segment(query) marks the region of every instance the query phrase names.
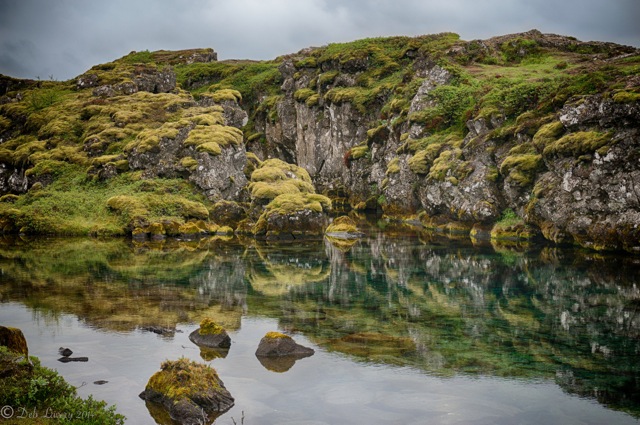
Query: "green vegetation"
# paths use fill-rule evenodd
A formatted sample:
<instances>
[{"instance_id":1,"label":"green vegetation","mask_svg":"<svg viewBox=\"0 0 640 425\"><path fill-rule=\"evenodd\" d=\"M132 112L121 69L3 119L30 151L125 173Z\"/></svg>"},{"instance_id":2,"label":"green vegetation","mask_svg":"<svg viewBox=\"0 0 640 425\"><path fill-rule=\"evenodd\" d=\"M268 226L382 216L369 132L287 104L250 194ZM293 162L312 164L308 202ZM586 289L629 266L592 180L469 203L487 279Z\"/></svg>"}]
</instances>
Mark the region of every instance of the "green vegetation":
<instances>
[{"instance_id":1,"label":"green vegetation","mask_svg":"<svg viewBox=\"0 0 640 425\"><path fill-rule=\"evenodd\" d=\"M593 153L597 151L602 154L606 153L610 145L614 142L610 133L603 133L592 131L581 131L568 134L553 142L546 145L543 152L544 156L569 156L578 157L581 155Z\"/></svg>"},{"instance_id":2,"label":"green vegetation","mask_svg":"<svg viewBox=\"0 0 640 425\"><path fill-rule=\"evenodd\" d=\"M0 405L5 406L12 406L16 415L12 422L10 418L7 423L23 423L81 425L124 424L125 417L116 413L115 406L107 407L106 402L94 400L90 395L87 399L78 398L75 387L69 384L55 371L42 366L36 357L25 358L24 355L9 351L6 347L0 346L0 368L3 378L0 390ZM38 415L38 419L21 419L16 417L21 413L18 408L30 413L35 411ZM60 417L53 417L52 412Z\"/></svg>"},{"instance_id":3,"label":"green vegetation","mask_svg":"<svg viewBox=\"0 0 640 425\"><path fill-rule=\"evenodd\" d=\"M508 208L503 211L500 220L495 223L491 231L491 238L494 240L528 240L533 238L538 235L531 227L525 224L523 219L516 214L512 209Z\"/></svg>"},{"instance_id":4,"label":"green vegetation","mask_svg":"<svg viewBox=\"0 0 640 425\"><path fill-rule=\"evenodd\" d=\"M221 382L215 369L203 364L199 364L185 358L181 358L174 361L166 361L162 363L161 370L155 373L149 380L147 388L152 390L169 398L176 403L182 400L191 400L212 389L221 389Z\"/></svg>"},{"instance_id":5,"label":"green vegetation","mask_svg":"<svg viewBox=\"0 0 640 425\"><path fill-rule=\"evenodd\" d=\"M188 181L209 156L220 156L226 147L246 145L262 157L285 155L276 137L283 132L283 121L293 101L306 104L319 119L325 119L332 104L357 113L351 118L358 129L358 139L350 140L343 164L371 158L380 145L401 140L397 155L408 155L408 168L421 178L460 184L473 170L476 155L482 154L496 162L486 178L495 183L499 178L525 189L531 188L546 162L556 157L574 157L586 161L596 152L603 155L617 139L597 128L566 129L555 117L567 101L578 106L583 96L598 94L621 107L638 102L640 90L635 78L640 70L639 55L620 47L567 40L557 44L541 42L541 33L534 32L468 43L451 33L414 37L371 38L345 43L335 43L266 61L187 62L192 55L212 55L211 49L176 52L134 52L116 61L95 66L76 81L62 82L48 81L23 83L6 92L11 101L0 105L0 163L26 177L26 194L20 190L0 203L0 227L11 232L118 235L158 227L162 221L195 229L190 220L209 220L204 213L212 204ZM267 161L265 166L249 156L245 169L253 206L263 206L283 195L280 204L298 208L304 205L318 207L307 195L316 195L310 179L298 171ZM175 70L177 86L166 93L153 93L158 88L137 86L148 77ZM224 125L234 104L248 112L248 123L241 129ZM388 155L387 177L400 171L400 158ZM466 137L471 124L490 131L472 139ZM175 159L167 160L164 149L177 149L181 149ZM382 194L377 190L366 195L372 206ZM358 171L371 166L370 161L360 161ZM423 98L413 101L421 86Z\"/></svg>"},{"instance_id":6,"label":"green vegetation","mask_svg":"<svg viewBox=\"0 0 640 425\"><path fill-rule=\"evenodd\" d=\"M217 335L223 333L225 329L209 317L203 319L200 323L199 334L204 335Z\"/></svg>"}]
</instances>

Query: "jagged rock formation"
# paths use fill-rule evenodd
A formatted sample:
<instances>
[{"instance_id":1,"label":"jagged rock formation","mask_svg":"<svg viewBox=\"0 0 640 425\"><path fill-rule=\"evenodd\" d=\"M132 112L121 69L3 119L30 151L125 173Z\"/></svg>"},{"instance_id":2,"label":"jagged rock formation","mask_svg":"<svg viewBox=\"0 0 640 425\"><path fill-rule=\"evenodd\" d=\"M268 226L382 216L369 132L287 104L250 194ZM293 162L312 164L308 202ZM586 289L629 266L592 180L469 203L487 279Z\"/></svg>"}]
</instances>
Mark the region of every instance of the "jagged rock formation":
<instances>
[{"instance_id":1,"label":"jagged rock formation","mask_svg":"<svg viewBox=\"0 0 640 425\"><path fill-rule=\"evenodd\" d=\"M637 48L589 41L535 31L467 42L450 33L426 36L371 39L307 49L266 62L236 61L217 62L214 51L136 52L112 63L99 65L69 83L31 82L2 78L5 95L0 102L0 191L0 225L5 232L126 234L137 230L150 235L149 225L186 225L193 220L208 220L262 237L320 235L327 223L325 200L310 207L308 196L322 194L358 210L382 210L388 217L418 220L426 227L483 238L531 238L540 236L557 243L575 243L586 247L640 253L639 135L640 57ZM283 202L255 196L253 173L262 163L278 159L306 171L305 187L284 194L294 209L282 209ZM92 206L89 221L63 208L72 176L79 178L72 185ZM302 221L306 230L297 235L295 227ZM211 211L226 211L219 219ZM42 219L41 210L53 213ZM173 178L175 185L162 183Z\"/></svg>"}]
</instances>

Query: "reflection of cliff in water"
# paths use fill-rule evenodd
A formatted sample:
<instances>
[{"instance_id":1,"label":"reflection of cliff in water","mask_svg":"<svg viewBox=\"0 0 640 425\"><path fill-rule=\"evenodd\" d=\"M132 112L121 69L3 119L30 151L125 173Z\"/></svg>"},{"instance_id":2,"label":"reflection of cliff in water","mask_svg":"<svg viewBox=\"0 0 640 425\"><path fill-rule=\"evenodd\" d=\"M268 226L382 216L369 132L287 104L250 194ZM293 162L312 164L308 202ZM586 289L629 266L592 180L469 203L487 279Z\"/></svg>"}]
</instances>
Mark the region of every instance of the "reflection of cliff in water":
<instances>
[{"instance_id":1,"label":"reflection of cliff in water","mask_svg":"<svg viewBox=\"0 0 640 425\"><path fill-rule=\"evenodd\" d=\"M235 241L211 240L194 244L168 243L157 246L134 246L125 241L61 240L0 245L0 294L2 301L20 301L47 315L73 313L93 326L111 330L129 330L148 325L175 327L177 323L195 322L208 315L232 330L239 327L242 314L278 317L282 328L302 332L325 348L367 361L406 365L445 376L457 373L485 374L509 377L553 378L568 392L596 398L602 403L640 415L640 366L636 360L640 349L640 266L634 258L596 255L552 248L523 253L462 245L435 245L413 238L388 238L375 234L354 244L350 250L324 242L272 245L252 241L245 246Z\"/></svg>"}]
</instances>

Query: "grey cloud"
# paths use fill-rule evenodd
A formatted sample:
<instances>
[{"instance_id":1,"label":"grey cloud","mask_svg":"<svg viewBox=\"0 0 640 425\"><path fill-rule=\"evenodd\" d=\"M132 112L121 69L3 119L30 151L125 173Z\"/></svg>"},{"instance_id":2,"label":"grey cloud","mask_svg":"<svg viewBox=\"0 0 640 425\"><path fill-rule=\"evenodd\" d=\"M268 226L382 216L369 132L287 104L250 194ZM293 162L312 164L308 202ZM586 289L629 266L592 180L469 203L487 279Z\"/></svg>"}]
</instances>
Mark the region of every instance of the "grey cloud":
<instances>
[{"instance_id":1,"label":"grey cloud","mask_svg":"<svg viewBox=\"0 0 640 425\"><path fill-rule=\"evenodd\" d=\"M459 33L463 39L483 38L536 28L542 31L572 35L584 40L604 40L640 46L640 26L635 22L640 15L640 3L636 0L440 0L382 0L372 1L322 0L138 0L134 2L119 0L96 2L81 0L38 1L34 0L0 0L0 38L2 45L0 56L0 73L21 77L47 76L53 74L56 78L67 79L76 76L96 64L111 61L133 50L183 49L197 47L214 47L221 58L269 59L307 47L368 37L399 35L415 35L451 31Z\"/></svg>"}]
</instances>

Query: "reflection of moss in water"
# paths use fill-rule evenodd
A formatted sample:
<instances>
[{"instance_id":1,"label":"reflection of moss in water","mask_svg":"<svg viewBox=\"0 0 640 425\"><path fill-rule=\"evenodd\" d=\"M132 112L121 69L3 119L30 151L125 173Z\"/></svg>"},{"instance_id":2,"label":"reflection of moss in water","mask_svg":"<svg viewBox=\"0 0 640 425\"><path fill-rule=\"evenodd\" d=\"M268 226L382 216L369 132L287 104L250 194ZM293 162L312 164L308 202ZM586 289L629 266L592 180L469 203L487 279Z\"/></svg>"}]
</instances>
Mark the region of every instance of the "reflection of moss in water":
<instances>
[{"instance_id":1,"label":"reflection of moss in water","mask_svg":"<svg viewBox=\"0 0 640 425\"><path fill-rule=\"evenodd\" d=\"M127 331L150 325L172 328L181 322L199 321L205 315L215 317L222 315L226 319L223 324L232 328L238 328L240 314L227 311L220 313L220 307L209 306L209 300L200 296L194 286L176 286L175 283L187 283L198 272L207 256L207 251L189 249L178 244L158 250L142 247L135 249L126 241L117 239L106 240L84 239L55 239L55 245L42 241L27 242L19 240L9 240L0 245L0 264L4 273L0 286L0 295L3 300L19 300L40 311L57 315L62 312L74 314L97 327L120 331Z\"/></svg>"},{"instance_id":2,"label":"reflection of moss in water","mask_svg":"<svg viewBox=\"0 0 640 425\"><path fill-rule=\"evenodd\" d=\"M74 313L96 327L126 330L149 324L171 327L178 323L196 323L208 316L228 329L238 329L243 314L278 318L280 330L299 332L329 350L344 353L355 359L415 367L442 376L464 373L512 377L555 378L566 391L589 396L640 415L638 381L640 366L634 361L640 342L638 310L638 267L630 260L609 256L583 256L554 248L531 253L523 248L473 248L459 244L440 247L431 239L426 246L415 239L392 239L364 238L345 253L325 241L271 245L249 240L246 247L218 241L200 245L147 244L134 248L125 241L57 240L54 245L41 241L0 244L0 265L3 271L0 293L3 300L18 300L41 311Z\"/></svg>"},{"instance_id":3,"label":"reflection of moss in water","mask_svg":"<svg viewBox=\"0 0 640 425\"><path fill-rule=\"evenodd\" d=\"M254 258L259 260L255 264L248 272L247 278L253 290L265 296L271 297L284 295L296 288L301 288L309 284L326 281L329 277L330 271L322 261L314 261L308 260L300 262L291 262L289 257L276 257L270 258L267 249L256 246L254 251L248 255L255 254Z\"/></svg>"},{"instance_id":4,"label":"reflection of moss in water","mask_svg":"<svg viewBox=\"0 0 640 425\"><path fill-rule=\"evenodd\" d=\"M411 338L403 337L399 337L377 333L354 333L343 337L326 341L325 345L331 350L347 353L356 356L365 358L371 361L381 362L394 364L402 362L398 360L415 351L415 343Z\"/></svg>"}]
</instances>

